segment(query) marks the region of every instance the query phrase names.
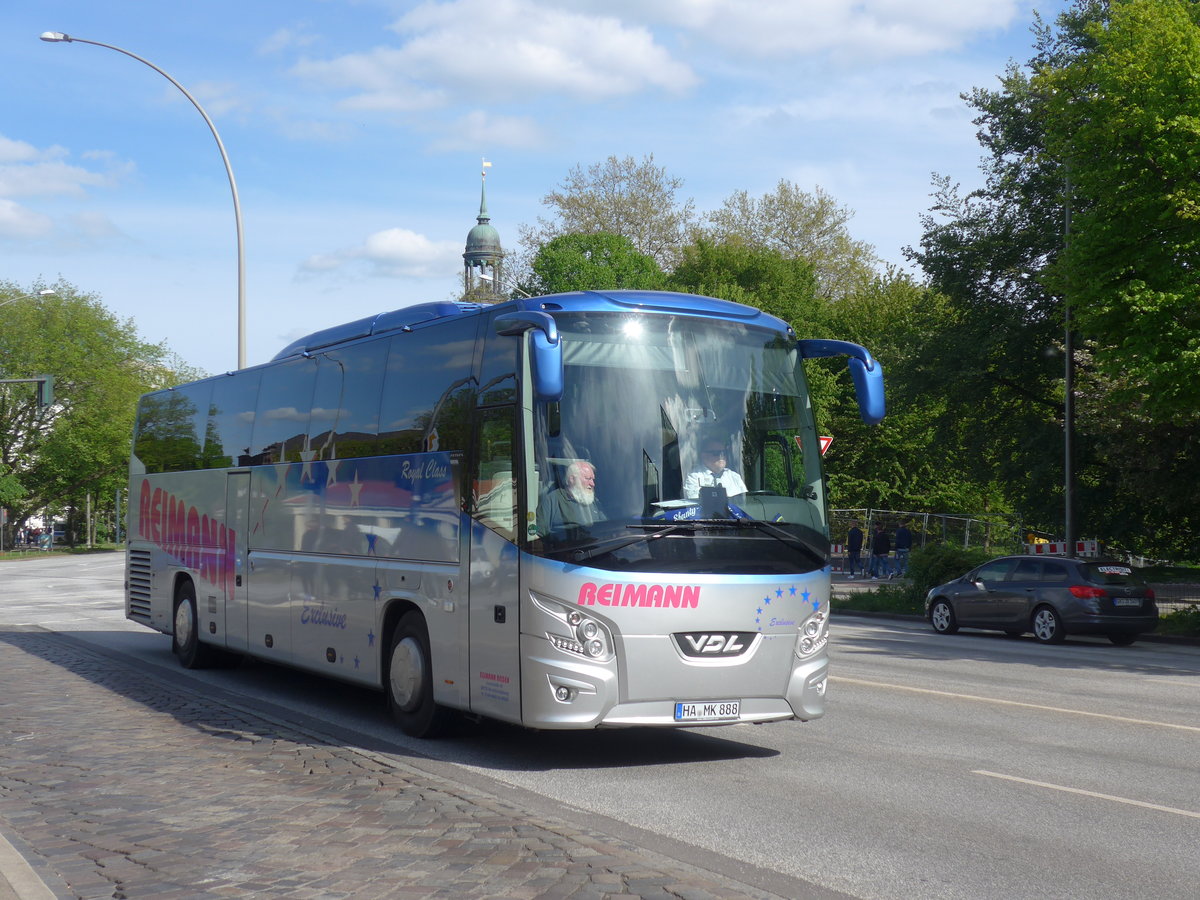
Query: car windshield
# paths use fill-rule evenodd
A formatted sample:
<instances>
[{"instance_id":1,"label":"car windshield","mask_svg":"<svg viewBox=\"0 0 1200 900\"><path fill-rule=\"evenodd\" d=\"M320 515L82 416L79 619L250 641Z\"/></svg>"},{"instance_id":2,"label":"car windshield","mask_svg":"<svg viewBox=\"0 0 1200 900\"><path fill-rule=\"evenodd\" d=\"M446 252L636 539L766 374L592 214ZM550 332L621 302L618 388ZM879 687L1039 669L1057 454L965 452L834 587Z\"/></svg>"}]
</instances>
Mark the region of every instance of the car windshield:
<instances>
[{"instance_id":1,"label":"car windshield","mask_svg":"<svg viewBox=\"0 0 1200 900\"><path fill-rule=\"evenodd\" d=\"M1127 565L1120 563L1090 562L1081 565L1080 569L1085 579L1091 583L1102 585L1121 585L1144 586L1145 582L1140 575Z\"/></svg>"},{"instance_id":2,"label":"car windshield","mask_svg":"<svg viewBox=\"0 0 1200 900\"><path fill-rule=\"evenodd\" d=\"M737 322L687 316L599 313L559 313L556 317L563 348L564 388L561 400L534 404L531 484L536 484L536 512L528 532L530 552L553 558L618 569L742 572L807 571L825 566L829 551L824 485L808 390L794 340L782 332L753 328Z\"/></svg>"}]
</instances>

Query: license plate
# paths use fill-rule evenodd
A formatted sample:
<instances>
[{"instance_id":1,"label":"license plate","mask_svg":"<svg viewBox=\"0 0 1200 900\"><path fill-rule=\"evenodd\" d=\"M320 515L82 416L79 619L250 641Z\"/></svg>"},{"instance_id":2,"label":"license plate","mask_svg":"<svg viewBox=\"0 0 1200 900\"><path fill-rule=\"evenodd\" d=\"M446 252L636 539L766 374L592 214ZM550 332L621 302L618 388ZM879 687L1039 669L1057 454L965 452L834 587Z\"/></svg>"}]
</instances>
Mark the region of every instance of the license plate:
<instances>
[{"instance_id":1,"label":"license plate","mask_svg":"<svg viewBox=\"0 0 1200 900\"><path fill-rule=\"evenodd\" d=\"M724 701L697 701L677 702L675 706L674 719L679 722L692 722L730 720L739 719L740 711L740 700L726 700Z\"/></svg>"},{"instance_id":2,"label":"license plate","mask_svg":"<svg viewBox=\"0 0 1200 900\"><path fill-rule=\"evenodd\" d=\"M1122 607L1140 607L1142 604L1142 598L1114 598L1114 605Z\"/></svg>"}]
</instances>

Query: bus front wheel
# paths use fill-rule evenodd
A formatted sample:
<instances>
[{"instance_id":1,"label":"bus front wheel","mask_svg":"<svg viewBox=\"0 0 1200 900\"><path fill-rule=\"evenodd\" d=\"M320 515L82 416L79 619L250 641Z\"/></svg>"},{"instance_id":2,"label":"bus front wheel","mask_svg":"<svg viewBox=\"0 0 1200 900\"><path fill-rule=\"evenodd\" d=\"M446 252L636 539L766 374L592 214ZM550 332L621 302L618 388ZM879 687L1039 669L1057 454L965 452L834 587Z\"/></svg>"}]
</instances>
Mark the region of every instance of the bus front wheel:
<instances>
[{"instance_id":1,"label":"bus front wheel","mask_svg":"<svg viewBox=\"0 0 1200 900\"><path fill-rule=\"evenodd\" d=\"M189 669L205 668L214 664L216 657L216 651L200 642L198 630L197 596L194 584L189 580L183 580L177 589L174 609L172 649L183 667Z\"/></svg>"},{"instance_id":2,"label":"bus front wheel","mask_svg":"<svg viewBox=\"0 0 1200 900\"><path fill-rule=\"evenodd\" d=\"M387 689L388 705L393 718L405 734L419 738L435 737L444 731L449 721L449 711L434 702L430 645L426 623L419 613L409 612L402 617L393 634L389 659Z\"/></svg>"}]
</instances>

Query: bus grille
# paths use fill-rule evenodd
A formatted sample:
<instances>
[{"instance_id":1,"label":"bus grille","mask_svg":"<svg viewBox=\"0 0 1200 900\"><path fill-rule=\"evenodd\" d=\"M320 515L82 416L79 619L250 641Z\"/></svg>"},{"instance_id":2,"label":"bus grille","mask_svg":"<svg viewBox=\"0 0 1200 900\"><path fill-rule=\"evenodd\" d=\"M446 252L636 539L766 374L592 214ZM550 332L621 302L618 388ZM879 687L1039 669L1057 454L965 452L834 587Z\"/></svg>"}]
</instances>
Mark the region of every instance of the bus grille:
<instances>
[{"instance_id":1,"label":"bus grille","mask_svg":"<svg viewBox=\"0 0 1200 900\"><path fill-rule=\"evenodd\" d=\"M128 616L147 624L151 623L151 593L152 571L150 551L129 550L128 589Z\"/></svg>"}]
</instances>

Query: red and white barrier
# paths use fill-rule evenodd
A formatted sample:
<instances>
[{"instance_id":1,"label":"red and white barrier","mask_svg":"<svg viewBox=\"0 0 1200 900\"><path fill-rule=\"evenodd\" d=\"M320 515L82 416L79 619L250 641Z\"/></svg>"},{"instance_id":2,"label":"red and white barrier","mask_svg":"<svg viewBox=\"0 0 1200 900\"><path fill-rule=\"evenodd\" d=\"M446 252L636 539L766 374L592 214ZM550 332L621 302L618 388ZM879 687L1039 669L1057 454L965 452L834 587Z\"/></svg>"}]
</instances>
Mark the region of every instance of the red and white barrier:
<instances>
[{"instance_id":1,"label":"red and white barrier","mask_svg":"<svg viewBox=\"0 0 1200 900\"><path fill-rule=\"evenodd\" d=\"M1025 544L1025 553L1035 555L1067 555L1069 551L1067 542L1047 542L1045 543ZM1081 541L1075 541L1075 555L1085 557L1099 556L1099 542L1094 540Z\"/></svg>"}]
</instances>

